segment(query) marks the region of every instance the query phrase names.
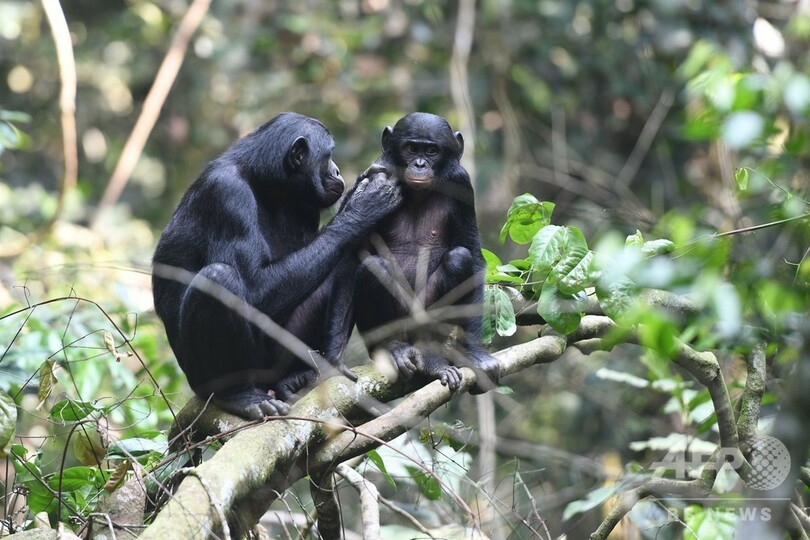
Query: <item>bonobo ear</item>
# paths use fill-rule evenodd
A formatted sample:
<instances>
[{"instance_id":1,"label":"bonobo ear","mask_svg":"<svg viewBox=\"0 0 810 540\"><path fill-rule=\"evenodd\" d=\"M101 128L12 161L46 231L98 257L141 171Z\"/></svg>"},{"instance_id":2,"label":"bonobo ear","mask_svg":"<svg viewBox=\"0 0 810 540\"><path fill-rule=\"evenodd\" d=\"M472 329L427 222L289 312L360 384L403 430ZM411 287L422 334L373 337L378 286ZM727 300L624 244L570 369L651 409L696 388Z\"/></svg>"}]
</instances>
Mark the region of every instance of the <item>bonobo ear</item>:
<instances>
[{"instance_id":1,"label":"bonobo ear","mask_svg":"<svg viewBox=\"0 0 810 540\"><path fill-rule=\"evenodd\" d=\"M304 162L309 152L309 145L307 139L303 136L299 136L294 142L287 154L286 158L289 166L292 170L298 170Z\"/></svg>"},{"instance_id":2,"label":"bonobo ear","mask_svg":"<svg viewBox=\"0 0 810 540\"><path fill-rule=\"evenodd\" d=\"M388 153L390 149L391 139L393 132L393 128L389 126L384 128L382 135L381 142L384 153Z\"/></svg>"},{"instance_id":3,"label":"bonobo ear","mask_svg":"<svg viewBox=\"0 0 810 540\"><path fill-rule=\"evenodd\" d=\"M460 131L456 131L454 134L455 137L458 145L459 152L459 156L463 155L464 147L464 142L463 137Z\"/></svg>"}]
</instances>

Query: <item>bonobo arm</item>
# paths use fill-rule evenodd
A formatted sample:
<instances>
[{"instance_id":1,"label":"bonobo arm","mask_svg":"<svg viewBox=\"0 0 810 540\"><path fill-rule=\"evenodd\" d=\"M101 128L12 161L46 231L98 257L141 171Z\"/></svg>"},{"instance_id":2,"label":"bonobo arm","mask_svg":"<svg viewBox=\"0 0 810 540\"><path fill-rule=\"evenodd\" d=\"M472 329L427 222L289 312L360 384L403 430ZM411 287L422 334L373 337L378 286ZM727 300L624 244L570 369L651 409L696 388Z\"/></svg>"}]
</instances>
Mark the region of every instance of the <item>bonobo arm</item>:
<instances>
[{"instance_id":1,"label":"bonobo arm","mask_svg":"<svg viewBox=\"0 0 810 540\"><path fill-rule=\"evenodd\" d=\"M249 220L255 209L243 207L255 203L253 198L240 194L238 190L250 189L242 182L232 182L222 188L222 208L209 215L213 229L220 232L214 240L214 253L221 253L227 263L230 256L238 262L236 266L246 271L245 279L251 291L251 299L255 306L271 317L288 312L311 294L331 273L347 249L363 240L380 220L398 207L402 199L400 188L382 174L366 181L363 190L355 190L341 212L306 246L283 257L275 259L261 233ZM237 210L231 206L242 206Z\"/></svg>"}]
</instances>

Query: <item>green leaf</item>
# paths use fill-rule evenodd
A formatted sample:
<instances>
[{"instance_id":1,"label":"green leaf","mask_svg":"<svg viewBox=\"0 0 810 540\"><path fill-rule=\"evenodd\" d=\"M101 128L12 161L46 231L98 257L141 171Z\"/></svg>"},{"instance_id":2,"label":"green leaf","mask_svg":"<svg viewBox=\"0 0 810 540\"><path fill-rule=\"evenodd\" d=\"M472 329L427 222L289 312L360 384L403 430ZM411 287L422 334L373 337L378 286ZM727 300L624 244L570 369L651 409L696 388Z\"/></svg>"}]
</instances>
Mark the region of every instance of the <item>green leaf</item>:
<instances>
[{"instance_id":1,"label":"green leaf","mask_svg":"<svg viewBox=\"0 0 810 540\"><path fill-rule=\"evenodd\" d=\"M629 247L634 246L639 248L643 245L644 241L643 236L640 230L636 230L636 232L632 235L628 235L625 241L625 247Z\"/></svg>"},{"instance_id":2,"label":"green leaf","mask_svg":"<svg viewBox=\"0 0 810 540\"><path fill-rule=\"evenodd\" d=\"M738 169L735 173L735 177L739 191L743 191L747 190L748 186L749 178L749 173L748 169L743 167Z\"/></svg>"},{"instance_id":3,"label":"green leaf","mask_svg":"<svg viewBox=\"0 0 810 540\"><path fill-rule=\"evenodd\" d=\"M622 277L613 282L609 283L600 282L596 288L597 297L604 313L616 322L621 321L622 316L635 304L637 288L635 284L628 278Z\"/></svg>"},{"instance_id":4,"label":"green leaf","mask_svg":"<svg viewBox=\"0 0 810 540\"><path fill-rule=\"evenodd\" d=\"M678 69L681 75L686 79L690 79L698 75L711 60L717 57L717 51L715 46L709 42L704 40L698 40L692 47L686 59Z\"/></svg>"},{"instance_id":5,"label":"green leaf","mask_svg":"<svg viewBox=\"0 0 810 540\"><path fill-rule=\"evenodd\" d=\"M655 313L651 312L645 318L644 324L639 327L638 331L641 345L654 350L666 358L671 358L677 353L680 344L678 340L679 330L677 326L666 318Z\"/></svg>"},{"instance_id":6,"label":"green leaf","mask_svg":"<svg viewBox=\"0 0 810 540\"><path fill-rule=\"evenodd\" d=\"M486 344L491 343L495 333L502 336L510 336L514 334L516 330L516 322L514 309L508 294L501 287L495 286L487 286L484 293L483 328L483 342Z\"/></svg>"},{"instance_id":7,"label":"green leaf","mask_svg":"<svg viewBox=\"0 0 810 540\"><path fill-rule=\"evenodd\" d=\"M571 295L565 295L561 294L555 285L546 282L543 286L537 305L537 311L550 326L556 331L562 334L568 334L574 331L578 327L582 317L579 300Z\"/></svg>"},{"instance_id":8,"label":"green leaf","mask_svg":"<svg viewBox=\"0 0 810 540\"><path fill-rule=\"evenodd\" d=\"M495 320L496 332L501 336L510 336L514 334L516 330L516 319L513 305L507 293L502 288L497 287L495 291L494 301L495 315Z\"/></svg>"},{"instance_id":9,"label":"green leaf","mask_svg":"<svg viewBox=\"0 0 810 540\"><path fill-rule=\"evenodd\" d=\"M376 450L371 450L366 453L366 455L369 459L375 466L383 475L388 483L395 489L398 488L394 480L387 470L382 458Z\"/></svg>"},{"instance_id":10,"label":"green leaf","mask_svg":"<svg viewBox=\"0 0 810 540\"><path fill-rule=\"evenodd\" d=\"M16 431L17 410L15 401L5 392L0 391L0 457L7 457L11 448L11 443Z\"/></svg>"},{"instance_id":11,"label":"green leaf","mask_svg":"<svg viewBox=\"0 0 810 540\"><path fill-rule=\"evenodd\" d=\"M435 501L441 499L441 488L438 482L434 476L426 473L424 470L416 467L406 465L405 467L415 482L421 494L422 494L430 500Z\"/></svg>"},{"instance_id":12,"label":"green leaf","mask_svg":"<svg viewBox=\"0 0 810 540\"><path fill-rule=\"evenodd\" d=\"M568 253L554 270L554 275L557 281L558 287L561 293L572 295L580 292L592 284L591 275L591 268L594 256L594 252L590 251L585 248L584 255L582 248L577 247Z\"/></svg>"},{"instance_id":13,"label":"green leaf","mask_svg":"<svg viewBox=\"0 0 810 540\"><path fill-rule=\"evenodd\" d=\"M97 468L84 466L78 466L63 470L61 477L61 491L66 492L74 491L89 485L95 487L96 480ZM48 480L49 486L55 491L60 490L60 475L55 475Z\"/></svg>"},{"instance_id":14,"label":"green leaf","mask_svg":"<svg viewBox=\"0 0 810 540\"><path fill-rule=\"evenodd\" d=\"M653 256L672 252L675 248L675 244L671 240L665 239L646 241L641 247L641 252L646 256Z\"/></svg>"},{"instance_id":15,"label":"green leaf","mask_svg":"<svg viewBox=\"0 0 810 540\"><path fill-rule=\"evenodd\" d=\"M494 273L497 269L502 263L498 256L489 250L482 248L481 251L486 264L487 274Z\"/></svg>"},{"instance_id":16,"label":"green leaf","mask_svg":"<svg viewBox=\"0 0 810 540\"><path fill-rule=\"evenodd\" d=\"M154 440L143 438L131 438L129 439L119 440L111 443L108 449L108 455L112 456L129 457L139 457L153 452L162 453L167 450L167 442L160 440Z\"/></svg>"},{"instance_id":17,"label":"green leaf","mask_svg":"<svg viewBox=\"0 0 810 540\"><path fill-rule=\"evenodd\" d=\"M498 273L492 274L487 276L486 282L492 284L507 283L505 284L521 285L525 282L523 279L517 276L510 275L503 273Z\"/></svg>"},{"instance_id":18,"label":"green leaf","mask_svg":"<svg viewBox=\"0 0 810 540\"><path fill-rule=\"evenodd\" d=\"M39 376L38 399L38 409L51 394L53 387L57 382L57 380L53 372L55 361L49 359L42 363L38 371Z\"/></svg>"},{"instance_id":19,"label":"green leaf","mask_svg":"<svg viewBox=\"0 0 810 540\"><path fill-rule=\"evenodd\" d=\"M29 490L27 501L31 512L36 513L44 511L55 512L56 508L56 500L50 491L37 480L33 480L24 484Z\"/></svg>"},{"instance_id":20,"label":"green leaf","mask_svg":"<svg viewBox=\"0 0 810 540\"><path fill-rule=\"evenodd\" d=\"M565 227L553 225L548 225L539 231L533 238L529 251L529 258L532 264L534 271L544 279L549 275L553 266L557 264L562 256L566 233Z\"/></svg>"},{"instance_id":21,"label":"green leaf","mask_svg":"<svg viewBox=\"0 0 810 540\"><path fill-rule=\"evenodd\" d=\"M100 409L91 403L77 401L70 399L65 399L56 403L51 409L49 416L50 419L60 422L74 422L85 418Z\"/></svg>"},{"instance_id":22,"label":"green leaf","mask_svg":"<svg viewBox=\"0 0 810 540\"><path fill-rule=\"evenodd\" d=\"M507 219L500 233L500 242L503 243L508 235L515 242L521 244L529 243L540 229L549 224L555 205L550 202L540 202L532 195L527 193L519 196L514 199L507 214Z\"/></svg>"}]
</instances>

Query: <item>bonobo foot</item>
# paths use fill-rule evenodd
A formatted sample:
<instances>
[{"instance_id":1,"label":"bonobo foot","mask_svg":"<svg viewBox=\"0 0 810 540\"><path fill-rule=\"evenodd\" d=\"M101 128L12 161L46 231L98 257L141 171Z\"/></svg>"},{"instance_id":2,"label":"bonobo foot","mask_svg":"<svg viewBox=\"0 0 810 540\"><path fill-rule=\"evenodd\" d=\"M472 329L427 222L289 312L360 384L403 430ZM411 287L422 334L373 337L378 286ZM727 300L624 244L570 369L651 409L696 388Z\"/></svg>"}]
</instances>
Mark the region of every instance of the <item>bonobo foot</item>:
<instances>
[{"instance_id":1,"label":"bonobo foot","mask_svg":"<svg viewBox=\"0 0 810 540\"><path fill-rule=\"evenodd\" d=\"M290 405L281 400L275 398L274 394L267 392L256 387L249 387L215 394L212 401L219 407L225 411L250 420L260 420L266 416L283 416L289 413Z\"/></svg>"},{"instance_id":2,"label":"bonobo foot","mask_svg":"<svg viewBox=\"0 0 810 540\"><path fill-rule=\"evenodd\" d=\"M401 377L407 380L413 377L416 372L424 370L424 360L421 352L415 347L403 341L392 340L387 343L386 348L390 353L393 361Z\"/></svg>"},{"instance_id":3,"label":"bonobo foot","mask_svg":"<svg viewBox=\"0 0 810 540\"><path fill-rule=\"evenodd\" d=\"M462 381L462 376L460 370L455 366L449 363L445 358L431 354L425 356L425 368L424 373L432 379L438 379L443 386L447 386L452 391L457 391Z\"/></svg>"},{"instance_id":4,"label":"bonobo foot","mask_svg":"<svg viewBox=\"0 0 810 540\"><path fill-rule=\"evenodd\" d=\"M472 368L476 375L476 383L470 390L470 394L482 394L496 387L500 379L499 366L498 360L493 357L485 350L482 348L467 351L467 356L469 364L464 363L468 367Z\"/></svg>"}]
</instances>

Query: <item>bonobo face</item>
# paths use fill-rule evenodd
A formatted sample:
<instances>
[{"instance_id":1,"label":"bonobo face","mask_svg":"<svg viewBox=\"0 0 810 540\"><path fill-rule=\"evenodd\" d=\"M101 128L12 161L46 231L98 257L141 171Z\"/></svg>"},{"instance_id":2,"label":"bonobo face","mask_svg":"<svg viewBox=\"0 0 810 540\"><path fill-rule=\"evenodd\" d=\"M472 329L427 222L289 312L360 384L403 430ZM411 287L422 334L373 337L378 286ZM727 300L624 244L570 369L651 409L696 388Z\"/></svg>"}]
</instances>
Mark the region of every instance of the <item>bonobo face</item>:
<instances>
[{"instance_id":1,"label":"bonobo face","mask_svg":"<svg viewBox=\"0 0 810 540\"><path fill-rule=\"evenodd\" d=\"M333 205L341 196L345 187L345 183L336 164L331 157L335 144L330 134L319 125L310 128L309 135L299 136L294 142L287 155L287 165L294 182L299 185L310 203L323 208Z\"/></svg>"},{"instance_id":2,"label":"bonobo face","mask_svg":"<svg viewBox=\"0 0 810 540\"><path fill-rule=\"evenodd\" d=\"M324 208L335 204L342 194L345 188L345 182L341 174L339 169L333 160L330 152L323 160L321 166L322 167L320 176L323 196L321 200L321 206Z\"/></svg>"},{"instance_id":3,"label":"bonobo face","mask_svg":"<svg viewBox=\"0 0 810 540\"><path fill-rule=\"evenodd\" d=\"M411 113L398 121L392 130L389 126L384 130L382 140L384 155L396 165L402 181L409 187L416 190L432 189L436 179L441 177L441 169L451 161L458 161L463 150L463 140L460 133L454 133L447 122L441 117L425 113Z\"/></svg>"}]
</instances>

